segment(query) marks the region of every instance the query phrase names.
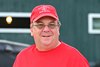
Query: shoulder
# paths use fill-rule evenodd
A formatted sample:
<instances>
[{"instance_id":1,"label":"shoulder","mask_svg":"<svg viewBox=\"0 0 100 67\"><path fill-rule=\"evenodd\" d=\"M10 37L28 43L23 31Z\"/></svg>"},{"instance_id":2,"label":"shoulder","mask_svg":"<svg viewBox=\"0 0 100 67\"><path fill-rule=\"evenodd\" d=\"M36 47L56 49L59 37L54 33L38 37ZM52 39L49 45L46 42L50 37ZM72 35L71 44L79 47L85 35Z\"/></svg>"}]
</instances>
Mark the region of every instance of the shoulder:
<instances>
[{"instance_id":1,"label":"shoulder","mask_svg":"<svg viewBox=\"0 0 100 67\"><path fill-rule=\"evenodd\" d=\"M26 55L30 54L31 52L32 54L32 50L36 47L35 46L34 44L20 51L17 56Z\"/></svg>"},{"instance_id":2,"label":"shoulder","mask_svg":"<svg viewBox=\"0 0 100 67\"><path fill-rule=\"evenodd\" d=\"M67 53L65 54L70 56L69 57L69 59L70 57L69 62L74 62L72 63L76 62L79 63L80 61L80 65L86 65L85 67L88 67L89 65L88 61L87 60L79 50L74 47L71 46L65 43L62 43ZM83 67L84 66L82 66L82 67Z\"/></svg>"},{"instance_id":3,"label":"shoulder","mask_svg":"<svg viewBox=\"0 0 100 67\"><path fill-rule=\"evenodd\" d=\"M68 54L72 56L74 55L75 56L79 56L83 57L83 56L80 52L79 50L74 47L67 44L63 42L62 43L64 49L67 53Z\"/></svg>"},{"instance_id":4,"label":"shoulder","mask_svg":"<svg viewBox=\"0 0 100 67\"><path fill-rule=\"evenodd\" d=\"M62 42L61 43L61 44L64 50L70 53L80 53L76 48L66 43Z\"/></svg>"}]
</instances>

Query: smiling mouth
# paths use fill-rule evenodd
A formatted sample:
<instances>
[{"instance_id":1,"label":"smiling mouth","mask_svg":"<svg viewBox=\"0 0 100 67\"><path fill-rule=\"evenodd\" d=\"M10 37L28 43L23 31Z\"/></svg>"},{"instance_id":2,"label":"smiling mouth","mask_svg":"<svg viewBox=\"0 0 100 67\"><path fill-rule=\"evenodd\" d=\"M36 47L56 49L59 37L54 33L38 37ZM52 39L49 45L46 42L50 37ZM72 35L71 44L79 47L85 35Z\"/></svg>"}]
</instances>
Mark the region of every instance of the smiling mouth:
<instances>
[{"instance_id":1,"label":"smiling mouth","mask_svg":"<svg viewBox=\"0 0 100 67\"><path fill-rule=\"evenodd\" d=\"M50 35L48 36L41 36L44 37L50 37Z\"/></svg>"}]
</instances>

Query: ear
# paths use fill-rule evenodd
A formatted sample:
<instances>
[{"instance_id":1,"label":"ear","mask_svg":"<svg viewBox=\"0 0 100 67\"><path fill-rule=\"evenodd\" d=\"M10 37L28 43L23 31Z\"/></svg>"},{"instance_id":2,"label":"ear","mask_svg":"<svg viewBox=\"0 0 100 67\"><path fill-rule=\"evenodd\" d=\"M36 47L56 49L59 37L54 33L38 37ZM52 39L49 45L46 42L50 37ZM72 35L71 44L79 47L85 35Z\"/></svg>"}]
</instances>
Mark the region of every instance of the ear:
<instances>
[{"instance_id":1,"label":"ear","mask_svg":"<svg viewBox=\"0 0 100 67\"><path fill-rule=\"evenodd\" d=\"M58 33L60 37L60 30Z\"/></svg>"},{"instance_id":2,"label":"ear","mask_svg":"<svg viewBox=\"0 0 100 67\"><path fill-rule=\"evenodd\" d=\"M32 24L30 24L30 32L31 36L33 36L33 32L32 34L33 31L32 28Z\"/></svg>"},{"instance_id":3,"label":"ear","mask_svg":"<svg viewBox=\"0 0 100 67\"><path fill-rule=\"evenodd\" d=\"M30 29L30 33L32 37L33 36L31 27Z\"/></svg>"},{"instance_id":4,"label":"ear","mask_svg":"<svg viewBox=\"0 0 100 67\"><path fill-rule=\"evenodd\" d=\"M60 36L60 26L58 29L58 33Z\"/></svg>"}]
</instances>

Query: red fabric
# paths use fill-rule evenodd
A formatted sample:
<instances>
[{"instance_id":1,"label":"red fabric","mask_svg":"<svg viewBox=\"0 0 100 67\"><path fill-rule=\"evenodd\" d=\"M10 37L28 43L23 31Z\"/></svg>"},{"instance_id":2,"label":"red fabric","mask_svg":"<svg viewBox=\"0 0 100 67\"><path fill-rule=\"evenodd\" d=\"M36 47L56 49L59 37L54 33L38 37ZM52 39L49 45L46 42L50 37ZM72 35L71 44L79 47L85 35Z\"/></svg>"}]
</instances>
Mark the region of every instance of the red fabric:
<instances>
[{"instance_id":1,"label":"red fabric","mask_svg":"<svg viewBox=\"0 0 100 67\"><path fill-rule=\"evenodd\" d=\"M38 51L35 46L36 45L33 45L25 49L18 54L14 63L13 67L89 67L88 61L83 56L78 50L62 42L61 43L57 48L56 48L49 51Z\"/></svg>"},{"instance_id":2,"label":"red fabric","mask_svg":"<svg viewBox=\"0 0 100 67\"><path fill-rule=\"evenodd\" d=\"M55 7L54 7L51 5L40 5L38 6L37 6L33 9L31 14L30 19L31 23L33 21L35 21L44 16L50 16L56 19L57 20L59 20L58 17Z\"/></svg>"}]
</instances>

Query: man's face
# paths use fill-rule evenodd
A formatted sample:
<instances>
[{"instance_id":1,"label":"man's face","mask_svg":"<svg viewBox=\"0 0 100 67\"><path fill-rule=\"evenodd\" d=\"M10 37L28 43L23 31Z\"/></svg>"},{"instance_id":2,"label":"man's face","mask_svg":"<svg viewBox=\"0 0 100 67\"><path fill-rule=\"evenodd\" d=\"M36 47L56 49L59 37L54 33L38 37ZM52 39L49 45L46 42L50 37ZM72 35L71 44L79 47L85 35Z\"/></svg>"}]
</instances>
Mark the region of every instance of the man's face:
<instances>
[{"instance_id":1,"label":"man's face","mask_svg":"<svg viewBox=\"0 0 100 67\"><path fill-rule=\"evenodd\" d=\"M49 17L43 17L41 18L37 21L32 23L31 26L31 34L34 38L36 44L40 44L40 46L48 46L54 43L55 41L56 43L59 39L59 25L57 21L53 18Z\"/></svg>"}]
</instances>

